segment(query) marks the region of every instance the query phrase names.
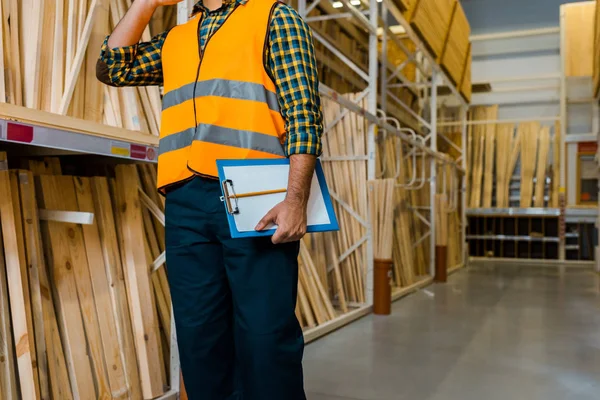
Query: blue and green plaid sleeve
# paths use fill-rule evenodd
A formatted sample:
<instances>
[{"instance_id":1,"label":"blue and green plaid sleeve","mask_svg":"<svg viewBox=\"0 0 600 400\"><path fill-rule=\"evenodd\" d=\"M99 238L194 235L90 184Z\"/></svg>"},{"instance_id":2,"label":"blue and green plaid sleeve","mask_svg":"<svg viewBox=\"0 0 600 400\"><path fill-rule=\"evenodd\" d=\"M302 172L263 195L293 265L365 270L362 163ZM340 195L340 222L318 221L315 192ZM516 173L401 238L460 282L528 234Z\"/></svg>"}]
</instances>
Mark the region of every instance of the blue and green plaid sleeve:
<instances>
[{"instance_id":1,"label":"blue and green plaid sleeve","mask_svg":"<svg viewBox=\"0 0 600 400\"><path fill-rule=\"evenodd\" d=\"M321 138L323 131L323 119L318 88L318 74L314 48L310 29L294 9L281 3L276 6L271 22L268 49L269 55L268 69L275 81L280 110L285 121L287 136L286 149L287 155L302 154L320 155L322 150Z\"/></svg>"},{"instance_id":2,"label":"blue and green plaid sleeve","mask_svg":"<svg viewBox=\"0 0 600 400\"><path fill-rule=\"evenodd\" d=\"M138 86L163 85L163 80L161 54L163 44L167 35L167 31L154 37L148 42L143 42L132 46L122 47L112 49L107 45L108 37L105 40L101 50L100 59L103 69L102 74L108 82L115 86Z\"/></svg>"}]
</instances>

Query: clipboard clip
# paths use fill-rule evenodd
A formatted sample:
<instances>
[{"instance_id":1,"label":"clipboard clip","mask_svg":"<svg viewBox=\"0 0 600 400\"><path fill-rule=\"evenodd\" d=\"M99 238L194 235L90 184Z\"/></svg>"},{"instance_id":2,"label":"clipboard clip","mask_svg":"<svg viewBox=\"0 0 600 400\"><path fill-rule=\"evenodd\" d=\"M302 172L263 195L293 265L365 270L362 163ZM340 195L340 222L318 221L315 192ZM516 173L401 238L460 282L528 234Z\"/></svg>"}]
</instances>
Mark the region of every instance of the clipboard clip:
<instances>
[{"instance_id":1,"label":"clipboard clip","mask_svg":"<svg viewBox=\"0 0 600 400\"><path fill-rule=\"evenodd\" d=\"M235 192L232 180L228 179L221 182L224 195L220 197L221 201L225 202L226 207L227 211L230 215L234 215L239 214L238 198ZM231 203L233 199L234 204Z\"/></svg>"}]
</instances>

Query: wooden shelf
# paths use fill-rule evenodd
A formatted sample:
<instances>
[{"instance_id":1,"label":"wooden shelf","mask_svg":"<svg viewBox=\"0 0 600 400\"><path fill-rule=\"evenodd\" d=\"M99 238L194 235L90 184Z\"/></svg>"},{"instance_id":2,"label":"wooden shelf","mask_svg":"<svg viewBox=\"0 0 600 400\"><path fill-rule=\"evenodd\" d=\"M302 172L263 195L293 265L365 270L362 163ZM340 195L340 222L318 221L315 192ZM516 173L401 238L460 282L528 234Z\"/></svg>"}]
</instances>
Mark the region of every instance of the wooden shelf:
<instances>
[{"instance_id":1,"label":"wooden shelf","mask_svg":"<svg viewBox=\"0 0 600 400\"><path fill-rule=\"evenodd\" d=\"M141 161L156 162L158 155L158 137L147 134L114 127L74 118L4 103L0 103L0 142L7 142L63 150L78 153L99 155Z\"/></svg>"}]
</instances>

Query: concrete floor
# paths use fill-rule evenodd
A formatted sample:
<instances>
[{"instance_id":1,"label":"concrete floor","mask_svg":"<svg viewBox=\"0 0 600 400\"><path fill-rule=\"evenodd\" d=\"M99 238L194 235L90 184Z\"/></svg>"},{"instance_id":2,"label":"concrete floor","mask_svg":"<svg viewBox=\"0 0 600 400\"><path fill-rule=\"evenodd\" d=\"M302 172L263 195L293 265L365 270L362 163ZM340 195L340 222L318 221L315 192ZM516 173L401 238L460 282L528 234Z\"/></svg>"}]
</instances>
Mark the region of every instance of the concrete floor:
<instances>
[{"instance_id":1,"label":"concrete floor","mask_svg":"<svg viewBox=\"0 0 600 400\"><path fill-rule=\"evenodd\" d=\"M598 276L592 272L575 269L563 274L556 268L513 266L484 264L464 270L452 276L447 285L434 285L395 303L392 317L369 316L307 346L305 358L305 380L308 400L600 400L600 285Z\"/></svg>"}]
</instances>

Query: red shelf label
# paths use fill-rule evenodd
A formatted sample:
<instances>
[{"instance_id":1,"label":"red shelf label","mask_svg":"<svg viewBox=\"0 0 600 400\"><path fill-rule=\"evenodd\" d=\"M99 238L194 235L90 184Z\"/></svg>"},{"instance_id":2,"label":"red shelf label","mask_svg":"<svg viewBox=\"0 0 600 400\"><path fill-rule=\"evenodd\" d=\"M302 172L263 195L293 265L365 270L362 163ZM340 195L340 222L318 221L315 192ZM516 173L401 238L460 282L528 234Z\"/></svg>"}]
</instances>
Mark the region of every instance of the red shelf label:
<instances>
[{"instance_id":1,"label":"red shelf label","mask_svg":"<svg viewBox=\"0 0 600 400\"><path fill-rule=\"evenodd\" d=\"M141 145L131 144L130 149L130 154L131 158L146 160L147 151L147 147Z\"/></svg>"},{"instance_id":2,"label":"red shelf label","mask_svg":"<svg viewBox=\"0 0 600 400\"><path fill-rule=\"evenodd\" d=\"M12 141L18 142L29 143L33 142L34 130L32 126L27 126L9 122L7 125L7 140Z\"/></svg>"}]
</instances>

